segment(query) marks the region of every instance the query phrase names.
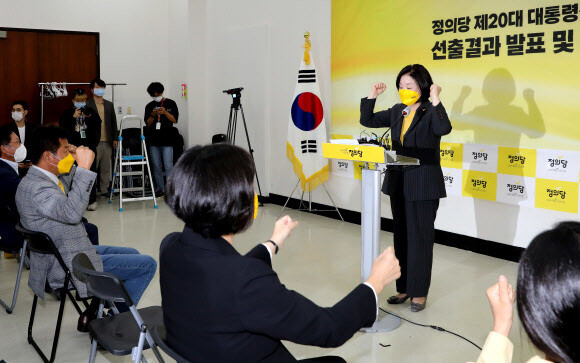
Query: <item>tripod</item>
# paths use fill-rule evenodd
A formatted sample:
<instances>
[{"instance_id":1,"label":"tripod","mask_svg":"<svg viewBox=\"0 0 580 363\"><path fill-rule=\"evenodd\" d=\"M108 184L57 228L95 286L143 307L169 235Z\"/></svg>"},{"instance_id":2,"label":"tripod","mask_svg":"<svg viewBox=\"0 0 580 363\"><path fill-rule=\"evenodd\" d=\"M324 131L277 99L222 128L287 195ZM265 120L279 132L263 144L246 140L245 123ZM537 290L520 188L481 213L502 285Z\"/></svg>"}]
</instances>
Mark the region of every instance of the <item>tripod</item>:
<instances>
[{"instance_id":1,"label":"tripod","mask_svg":"<svg viewBox=\"0 0 580 363\"><path fill-rule=\"evenodd\" d=\"M233 101L231 105L230 109L227 133L227 142L232 145L235 145L235 140L236 136L237 128L238 111L241 111L242 119L249 150L252 158L255 163L254 156L254 151L251 145L246 122L244 114L243 107L241 104L241 88L237 93L232 93ZM259 205L263 207L263 197L256 167L255 175L258 188L259 200ZM223 92L230 93L225 91Z\"/></svg>"}]
</instances>

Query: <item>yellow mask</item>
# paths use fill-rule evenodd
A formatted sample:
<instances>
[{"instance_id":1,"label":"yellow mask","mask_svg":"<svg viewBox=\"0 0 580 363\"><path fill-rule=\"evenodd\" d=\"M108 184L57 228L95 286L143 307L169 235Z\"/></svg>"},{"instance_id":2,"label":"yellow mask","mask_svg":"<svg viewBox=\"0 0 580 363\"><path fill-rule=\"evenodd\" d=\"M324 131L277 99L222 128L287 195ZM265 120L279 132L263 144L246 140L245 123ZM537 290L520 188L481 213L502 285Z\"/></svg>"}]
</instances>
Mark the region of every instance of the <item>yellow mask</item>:
<instances>
[{"instance_id":1,"label":"yellow mask","mask_svg":"<svg viewBox=\"0 0 580 363\"><path fill-rule=\"evenodd\" d=\"M65 158L61 159L58 160L60 160L57 166L59 174L65 174L69 173L75 161L72 155L68 154ZM52 154L54 156L58 159L56 155Z\"/></svg>"},{"instance_id":2,"label":"yellow mask","mask_svg":"<svg viewBox=\"0 0 580 363\"><path fill-rule=\"evenodd\" d=\"M408 106L410 106L417 102L419 98L419 93L411 90L406 89L403 89L399 90L399 93L401 100L402 103Z\"/></svg>"},{"instance_id":3,"label":"yellow mask","mask_svg":"<svg viewBox=\"0 0 580 363\"><path fill-rule=\"evenodd\" d=\"M258 196L255 192L254 205L254 219L256 219L258 214L258 207L259 205Z\"/></svg>"}]
</instances>

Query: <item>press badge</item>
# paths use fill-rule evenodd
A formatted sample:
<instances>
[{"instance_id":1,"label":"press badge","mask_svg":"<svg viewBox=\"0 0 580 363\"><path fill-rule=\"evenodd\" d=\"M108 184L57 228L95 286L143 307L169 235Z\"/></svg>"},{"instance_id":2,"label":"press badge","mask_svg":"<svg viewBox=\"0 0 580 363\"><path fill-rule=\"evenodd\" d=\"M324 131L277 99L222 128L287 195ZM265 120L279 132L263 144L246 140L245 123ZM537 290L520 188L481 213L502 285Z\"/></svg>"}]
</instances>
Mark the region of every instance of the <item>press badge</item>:
<instances>
[{"instance_id":1,"label":"press badge","mask_svg":"<svg viewBox=\"0 0 580 363\"><path fill-rule=\"evenodd\" d=\"M161 124L162 123L158 122L156 124L156 130L160 130L161 126Z\"/></svg>"},{"instance_id":2,"label":"press badge","mask_svg":"<svg viewBox=\"0 0 580 363\"><path fill-rule=\"evenodd\" d=\"M85 130L82 130L80 133L80 137L84 139L85 137L86 139L86 134Z\"/></svg>"}]
</instances>

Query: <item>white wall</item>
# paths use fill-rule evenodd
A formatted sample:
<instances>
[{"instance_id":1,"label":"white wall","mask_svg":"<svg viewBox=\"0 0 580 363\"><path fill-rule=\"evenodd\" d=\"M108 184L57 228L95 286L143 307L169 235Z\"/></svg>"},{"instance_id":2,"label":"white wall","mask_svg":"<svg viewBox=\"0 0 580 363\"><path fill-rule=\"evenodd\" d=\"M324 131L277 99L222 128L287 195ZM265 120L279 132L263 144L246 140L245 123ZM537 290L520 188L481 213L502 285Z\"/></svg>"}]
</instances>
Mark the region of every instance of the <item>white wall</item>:
<instances>
[{"instance_id":1,"label":"white wall","mask_svg":"<svg viewBox=\"0 0 580 363\"><path fill-rule=\"evenodd\" d=\"M321 92L327 123L331 124L330 114L331 0L308 1L256 0L235 1L229 0L195 0L201 11L205 11L206 30L202 36L204 44L196 42L206 53L205 59L198 59L199 72L206 72L203 96L206 104L206 120L195 120L196 124L203 124L203 133L196 135L195 142L208 142L212 134L225 131L228 109L230 100L219 92L223 89L240 86L246 87L242 98L256 156L256 162L263 189L267 192L288 195L296 183L297 179L285 154L288 117L296 80L296 74L302 54L303 32L311 32L312 51L318 70ZM493 241L525 247L535 235L560 220L578 219L578 215L509 205L460 197L449 197L442 200L435 228ZM360 211L360 181L331 175L327 185L339 207ZM315 190L312 200L327 204L331 203L322 190ZM390 207L388 197L382 196L382 216L391 218ZM190 13L190 24L198 21L199 13ZM238 145L247 146L238 134ZM365 95L352 94L354 99Z\"/></svg>"},{"instance_id":2,"label":"white wall","mask_svg":"<svg viewBox=\"0 0 580 363\"><path fill-rule=\"evenodd\" d=\"M178 126L182 135L188 140L188 120L187 103L181 99L180 85L186 77L184 44L187 38L187 0L125 0L121 1L109 0L90 1L86 0L75 1L71 0L30 0L24 1L0 0L0 25L4 27L95 32L100 32L100 56L101 78L107 82L127 83L129 85L116 87L115 92L115 105L123 107L123 115L127 113L127 107L131 106L133 113L143 117L145 105L151 100L145 89L151 81L158 81L163 83L166 89L165 95L175 100L182 109ZM106 98L110 99L111 94L109 89ZM119 121L122 115L117 115ZM81 82L91 80L77 80Z\"/></svg>"}]
</instances>

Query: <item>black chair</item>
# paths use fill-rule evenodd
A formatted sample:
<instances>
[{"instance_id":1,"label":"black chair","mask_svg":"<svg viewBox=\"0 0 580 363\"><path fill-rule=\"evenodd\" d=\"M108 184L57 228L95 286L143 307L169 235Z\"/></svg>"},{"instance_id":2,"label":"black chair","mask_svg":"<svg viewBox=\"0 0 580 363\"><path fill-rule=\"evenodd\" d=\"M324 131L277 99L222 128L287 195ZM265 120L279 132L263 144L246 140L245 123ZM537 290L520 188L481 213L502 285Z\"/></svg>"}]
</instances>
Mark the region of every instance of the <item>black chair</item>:
<instances>
[{"instance_id":1,"label":"black chair","mask_svg":"<svg viewBox=\"0 0 580 363\"><path fill-rule=\"evenodd\" d=\"M23 266L25 264L26 256L25 254L26 250L27 242L25 239L23 245L20 250L16 251L10 251L4 250L4 252L12 253L20 256L19 267L13 294L12 301L11 305L9 306L0 298L0 304L5 308L7 313L10 314L12 313L16 305L17 297L19 289L22 272Z\"/></svg>"},{"instance_id":2,"label":"black chair","mask_svg":"<svg viewBox=\"0 0 580 363\"><path fill-rule=\"evenodd\" d=\"M174 351L168 344L166 340L166 331L165 327L163 323L162 323L153 327L150 331L153 339L158 346L168 355L179 363L188 363L191 362L187 360Z\"/></svg>"},{"instance_id":3,"label":"black chair","mask_svg":"<svg viewBox=\"0 0 580 363\"><path fill-rule=\"evenodd\" d=\"M142 350L151 348L159 362L164 362L153 339L147 329L164 321L161 306L154 306L140 309L136 308L122 281L116 276L111 273L96 271L94 267L86 254L80 252L72 260L73 272L78 279L86 283L88 292L100 301L97 318L89 323L89 330L93 339L90 355L89 362L94 362L97 347L97 343L114 355L132 355L132 359L136 362L140 362L142 357ZM114 312L113 316L103 317L103 311L105 303L109 304ZM115 307L115 303L123 303L127 305L130 311L121 313Z\"/></svg>"},{"instance_id":4,"label":"black chair","mask_svg":"<svg viewBox=\"0 0 580 363\"><path fill-rule=\"evenodd\" d=\"M15 228L23 235L24 240L28 242L28 249L31 253L35 253L54 256L65 273L65 277L62 288L52 289L47 285L46 292L59 296L60 303L50 359L47 358L32 337L32 332L38 298L36 294L34 295L28 329L28 343L32 345L44 362L54 362L55 360L63 314L67 295L80 315L82 312L74 297L72 296L71 291L75 289L72 283L72 275L58 250L49 236L41 232L30 231L18 223ZM87 308L88 306L86 300L81 300Z\"/></svg>"}]
</instances>

